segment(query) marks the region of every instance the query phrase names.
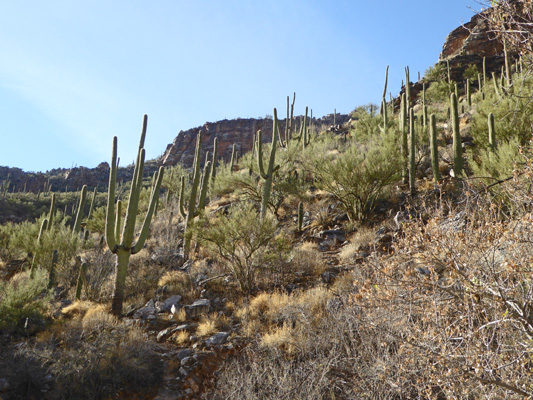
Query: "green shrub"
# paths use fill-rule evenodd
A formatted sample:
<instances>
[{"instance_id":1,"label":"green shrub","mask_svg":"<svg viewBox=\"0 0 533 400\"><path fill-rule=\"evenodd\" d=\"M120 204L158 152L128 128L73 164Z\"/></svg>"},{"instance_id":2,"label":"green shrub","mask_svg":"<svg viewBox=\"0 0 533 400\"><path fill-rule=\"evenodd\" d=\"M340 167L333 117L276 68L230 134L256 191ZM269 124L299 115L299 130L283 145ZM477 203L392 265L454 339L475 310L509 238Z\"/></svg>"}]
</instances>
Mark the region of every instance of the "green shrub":
<instances>
[{"instance_id":1,"label":"green shrub","mask_svg":"<svg viewBox=\"0 0 533 400\"><path fill-rule=\"evenodd\" d=\"M470 64L465 70L463 74L463 78L464 80L469 79L471 83L472 82L477 81L479 72L476 65L474 64Z\"/></svg>"},{"instance_id":2,"label":"green shrub","mask_svg":"<svg viewBox=\"0 0 533 400\"><path fill-rule=\"evenodd\" d=\"M447 82L447 66L443 63L438 63L431 67L427 67L429 68L425 71L424 78L425 81L433 81L437 82L442 80L446 80Z\"/></svg>"},{"instance_id":3,"label":"green shrub","mask_svg":"<svg viewBox=\"0 0 533 400\"><path fill-rule=\"evenodd\" d=\"M487 88L484 90L485 94L485 99L478 103L477 110L479 111L473 115L471 127L471 134L477 147L488 148L488 113L494 113L495 123L496 140L501 143L517 140L520 145L525 145L531 138L531 127L533 123L533 104L530 100L533 95L533 82L530 80L525 80L520 96L503 96L500 98L495 92L493 83L487 83Z\"/></svg>"},{"instance_id":4,"label":"green shrub","mask_svg":"<svg viewBox=\"0 0 533 400\"><path fill-rule=\"evenodd\" d=\"M211 254L220 257L225 266L237 282L243 292L249 292L256 288L256 274L263 266L261 254L269 254L264 250L270 247L276 232L277 224L274 218L268 215L260 220L259 214L251 202L241 202L231 208L227 215L218 215L211 221L205 216L194 226L198 242L204 245Z\"/></svg>"},{"instance_id":5,"label":"green shrub","mask_svg":"<svg viewBox=\"0 0 533 400\"><path fill-rule=\"evenodd\" d=\"M47 309L51 296L47 291L48 279L48 273L44 270L39 268L35 270L35 274L33 279L29 278L29 273L24 272L14 276L11 280L6 282L0 281L0 332L15 333L31 333L31 330L38 329L43 322L45 318L44 314Z\"/></svg>"},{"instance_id":6,"label":"green shrub","mask_svg":"<svg viewBox=\"0 0 533 400\"><path fill-rule=\"evenodd\" d=\"M508 142L500 143L494 152L489 149L483 149L479 151L470 164L473 174L477 177L491 177L495 179L504 179L512 176L515 169L520 168L525 164L526 160L517 139L516 138Z\"/></svg>"},{"instance_id":7,"label":"green shrub","mask_svg":"<svg viewBox=\"0 0 533 400\"><path fill-rule=\"evenodd\" d=\"M354 144L343 153L338 155L332 154L322 154L313 167L313 171L317 179L317 186L331 194L341 203L351 221L362 221L374 207L378 198L382 195L387 186L398 179L400 170L400 159L398 145L393 131L389 130L388 135L382 135L365 144Z\"/></svg>"},{"instance_id":8,"label":"green shrub","mask_svg":"<svg viewBox=\"0 0 533 400\"><path fill-rule=\"evenodd\" d=\"M448 103L450 94L454 89L455 82L452 81L451 84L448 84L447 79L445 80L439 80L431 83L431 84L426 90L426 101L431 104L438 103Z\"/></svg>"}]
</instances>

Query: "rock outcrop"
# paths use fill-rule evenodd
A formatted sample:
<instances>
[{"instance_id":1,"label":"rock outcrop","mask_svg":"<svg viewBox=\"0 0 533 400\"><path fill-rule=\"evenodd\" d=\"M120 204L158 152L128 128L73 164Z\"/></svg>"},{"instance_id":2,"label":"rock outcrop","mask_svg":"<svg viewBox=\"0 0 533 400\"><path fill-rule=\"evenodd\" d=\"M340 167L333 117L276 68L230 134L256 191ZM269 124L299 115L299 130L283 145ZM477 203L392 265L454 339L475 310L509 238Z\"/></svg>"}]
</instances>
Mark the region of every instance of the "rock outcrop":
<instances>
[{"instance_id":1,"label":"rock outcrop","mask_svg":"<svg viewBox=\"0 0 533 400\"><path fill-rule=\"evenodd\" d=\"M503 53L504 49L502 44L491 30L487 21L493 10L489 8L481 13L474 15L470 21L454 29L447 37L443 46L443 49L439 57L439 63L445 63L449 62L451 79L457 82L464 82L463 74L465 69L471 64L475 64L480 72L483 70L483 59L485 56L487 73L500 71L505 62Z\"/></svg>"},{"instance_id":2,"label":"rock outcrop","mask_svg":"<svg viewBox=\"0 0 533 400\"><path fill-rule=\"evenodd\" d=\"M261 119L239 119L209 122L199 127L180 132L173 142L168 145L163 155L157 160L160 165L171 166L180 163L188 168L193 164L197 132L202 131L202 161L206 151L213 152L214 137L218 138L218 155L227 162L231 157L232 147L235 143L239 156L251 150L255 134L258 130L262 131L264 142L270 142L272 138L272 119L267 118ZM313 125L320 131L334 123L333 113L319 119L313 117ZM335 118L336 124L343 124L351 118L345 114L337 114ZM280 131L284 133L286 121L280 119ZM296 117L296 130L299 130L300 117Z\"/></svg>"}]
</instances>

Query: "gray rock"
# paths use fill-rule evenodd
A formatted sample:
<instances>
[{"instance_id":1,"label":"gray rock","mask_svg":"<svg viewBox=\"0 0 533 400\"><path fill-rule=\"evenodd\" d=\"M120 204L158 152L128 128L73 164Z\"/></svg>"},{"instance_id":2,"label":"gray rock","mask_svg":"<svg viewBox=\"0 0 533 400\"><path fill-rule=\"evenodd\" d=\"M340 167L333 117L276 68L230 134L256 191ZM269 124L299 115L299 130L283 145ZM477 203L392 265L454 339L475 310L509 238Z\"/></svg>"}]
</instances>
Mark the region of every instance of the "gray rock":
<instances>
[{"instance_id":1,"label":"gray rock","mask_svg":"<svg viewBox=\"0 0 533 400\"><path fill-rule=\"evenodd\" d=\"M196 360L194 357L195 356L187 356L183 358L182 358L180 362L181 366L184 367L189 367L195 364Z\"/></svg>"},{"instance_id":2,"label":"gray rock","mask_svg":"<svg viewBox=\"0 0 533 400\"><path fill-rule=\"evenodd\" d=\"M193 325L191 324L182 324L172 329L171 333L179 332L180 331L187 330L193 327Z\"/></svg>"},{"instance_id":3,"label":"gray rock","mask_svg":"<svg viewBox=\"0 0 533 400\"><path fill-rule=\"evenodd\" d=\"M205 345L210 346L221 345L225 343L230 334L229 332L218 332L206 340Z\"/></svg>"},{"instance_id":4,"label":"gray rock","mask_svg":"<svg viewBox=\"0 0 533 400\"><path fill-rule=\"evenodd\" d=\"M170 327L159 332L157 336L157 341L160 342L166 339L171 333L171 331Z\"/></svg>"},{"instance_id":5,"label":"gray rock","mask_svg":"<svg viewBox=\"0 0 533 400\"><path fill-rule=\"evenodd\" d=\"M143 319L141 320L150 319L147 317L151 316L155 316L154 315L156 312L156 308L153 306L146 306L139 309L134 313L133 318L134 319Z\"/></svg>"},{"instance_id":6,"label":"gray rock","mask_svg":"<svg viewBox=\"0 0 533 400\"><path fill-rule=\"evenodd\" d=\"M179 351L178 350L177 357L180 361L180 362L187 357L191 357L193 355L193 351L190 349L186 348Z\"/></svg>"},{"instance_id":7,"label":"gray rock","mask_svg":"<svg viewBox=\"0 0 533 400\"><path fill-rule=\"evenodd\" d=\"M195 301L192 305L186 306L185 307L186 313L188 318L193 318L208 313L210 306L210 301L207 299L200 299Z\"/></svg>"},{"instance_id":8,"label":"gray rock","mask_svg":"<svg viewBox=\"0 0 533 400\"><path fill-rule=\"evenodd\" d=\"M168 312L171 310L172 306L176 306L174 307L177 308L182 297L179 295L172 295L163 302L159 304L158 303L157 311L160 312Z\"/></svg>"}]
</instances>

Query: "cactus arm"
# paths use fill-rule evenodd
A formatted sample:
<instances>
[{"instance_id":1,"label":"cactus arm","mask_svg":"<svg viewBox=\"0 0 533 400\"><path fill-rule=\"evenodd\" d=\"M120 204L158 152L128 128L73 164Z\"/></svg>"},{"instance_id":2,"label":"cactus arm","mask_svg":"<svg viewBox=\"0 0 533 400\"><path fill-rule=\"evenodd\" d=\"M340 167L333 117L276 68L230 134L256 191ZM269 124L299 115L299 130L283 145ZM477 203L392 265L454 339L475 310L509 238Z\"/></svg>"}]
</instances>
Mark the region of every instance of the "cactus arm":
<instances>
[{"instance_id":1,"label":"cactus arm","mask_svg":"<svg viewBox=\"0 0 533 400\"><path fill-rule=\"evenodd\" d=\"M49 221L48 223L47 230L51 230L53 223L55 211L56 201L56 194L54 193L52 193L50 211L49 210L48 220Z\"/></svg>"},{"instance_id":2,"label":"cactus arm","mask_svg":"<svg viewBox=\"0 0 533 400\"><path fill-rule=\"evenodd\" d=\"M145 217L141 230L139 237L130 254L135 254L139 252L143 247L145 242L148 235L150 224L158 202L158 199L164 171L163 167L160 167L157 173L157 176L154 188L152 190L148 210Z\"/></svg>"},{"instance_id":3,"label":"cactus arm","mask_svg":"<svg viewBox=\"0 0 533 400\"><path fill-rule=\"evenodd\" d=\"M409 66L405 67L406 85L405 93L406 95L406 109L408 109L410 108L411 100L411 90L410 85Z\"/></svg>"},{"instance_id":4,"label":"cactus arm","mask_svg":"<svg viewBox=\"0 0 533 400\"><path fill-rule=\"evenodd\" d=\"M121 243L121 230L120 232L121 226L122 206L122 200L118 200L116 206L116 210L115 231L115 239L117 243Z\"/></svg>"},{"instance_id":5,"label":"cactus arm","mask_svg":"<svg viewBox=\"0 0 533 400\"><path fill-rule=\"evenodd\" d=\"M434 178L435 186L440 179L439 165L438 160L438 151L437 138L436 119L435 114L430 114L430 142L431 154L432 166Z\"/></svg>"},{"instance_id":6,"label":"cactus arm","mask_svg":"<svg viewBox=\"0 0 533 400\"><path fill-rule=\"evenodd\" d=\"M410 191L411 195L414 195L416 191L415 182L415 174L416 170L415 169L416 165L415 161L416 141L415 128L414 117L414 113L411 107L409 111L410 122L409 126L410 126L410 141L409 164L409 183Z\"/></svg>"},{"instance_id":7,"label":"cactus arm","mask_svg":"<svg viewBox=\"0 0 533 400\"><path fill-rule=\"evenodd\" d=\"M194 214L197 192L200 180L200 165L201 143L201 132L197 136L195 155L194 163L193 178L189 200L187 216L187 222L190 218L194 218Z\"/></svg>"},{"instance_id":8,"label":"cactus arm","mask_svg":"<svg viewBox=\"0 0 533 400\"><path fill-rule=\"evenodd\" d=\"M260 129L257 133L256 138L257 156L259 172L261 176L263 179L267 179L267 177L264 169L263 160L263 154L262 137L262 133ZM275 135L275 133L272 134Z\"/></svg>"},{"instance_id":9,"label":"cactus arm","mask_svg":"<svg viewBox=\"0 0 533 400\"><path fill-rule=\"evenodd\" d=\"M384 89L382 97L384 100L386 96L387 87L388 83L388 77L389 65L387 65L386 69L385 80Z\"/></svg>"},{"instance_id":10,"label":"cactus arm","mask_svg":"<svg viewBox=\"0 0 533 400\"><path fill-rule=\"evenodd\" d=\"M200 197L198 202L198 206L195 212L195 216L198 216L200 213L205 207L205 203L207 195L208 184L210 175L212 168L211 162L209 161L205 164L201 185Z\"/></svg>"},{"instance_id":11,"label":"cactus arm","mask_svg":"<svg viewBox=\"0 0 533 400\"><path fill-rule=\"evenodd\" d=\"M236 146L234 143L232 146L232 150L230 164L230 173L233 173L235 161L236 161L237 154L236 153Z\"/></svg>"},{"instance_id":12,"label":"cactus arm","mask_svg":"<svg viewBox=\"0 0 533 400\"><path fill-rule=\"evenodd\" d=\"M124 226L122 234L122 241L121 245L126 249L130 249L132 245L137 215L138 206L142 184L143 169L144 167L145 150L141 149L139 152L138 161L135 166L134 177L132 182Z\"/></svg>"},{"instance_id":13,"label":"cactus arm","mask_svg":"<svg viewBox=\"0 0 533 400\"><path fill-rule=\"evenodd\" d=\"M454 165L454 169L455 177L459 178L462 174L463 170L462 149L459 122L458 105L457 96L453 92L450 97L451 99L451 111L453 134L453 147Z\"/></svg>"},{"instance_id":14,"label":"cactus arm","mask_svg":"<svg viewBox=\"0 0 533 400\"><path fill-rule=\"evenodd\" d=\"M492 152L494 152L496 148L496 143L495 122L494 115L493 113L489 113L488 118L488 123L489 143L489 147Z\"/></svg>"},{"instance_id":15,"label":"cactus arm","mask_svg":"<svg viewBox=\"0 0 533 400\"><path fill-rule=\"evenodd\" d=\"M180 180L181 180L180 190L179 195L179 210L182 217L185 218L187 217L187 213L185 211L184 206L184 202L185 182L185 178L183 175Z\"/></svg>"},{"instance_id":16,"label":"cactus arm","mask_svg":"<svg viewBox=\"0 0 533 400\"><path fill-rule=\"evenodd\" d=\"M215 182L216 174L216 165L218 154L218 142L217 138L214 138L213 151L212 166L211 175L211 179L213 183Z\"/></svg>"},{"instance_id":17,"label":"cactus arm","mask_svg":"<svg viewBox=\"0 0 533 400\"><path fill-rule=\"evenodd\" d=\"M95 187L93 191L93 195L91 201L88 214L87 216L87 220L89 220L92 214L94 207L95 202L96 200L97 192L97 188Z\"/></svg>"},{"instance_id":18,"label":"cactus arm","mask_svg":"<svg viewBox=\"0 0 533 400\"><path fill-rule=\"evenodd\" d=\"M303 147L305 148L309 143L309 134L307 128L307 121L308 111L308 107L306 106L304 119L303 124L303 129L302 133L303 137ZM279 126L278 129L279 131Z\"/></svg>"},{"instance_id":19,"label":"cactus arm","mask_svg":"<svg viewBox=\"0 0 533 400\"><path fill-rule=\"evenodd\" d=\"M290 98L291 97L287 96L287 112L285 128L285 140L288 145L289 141L289 130L290 124L289 120L290 116Z\"/></svg>"},{"instance_id":20,"label":"cactus arm","mask_svg":"<svg viewBox=\"0 0 533 400\"><path fill-rule=\"evenodd\" d=\"M402 137L402 166L403 184L408 182L408 150L408 146L407 131L406 127L407 121L406 98L405 93L402 95L400 111L400 129Z\"/></svg>"},{"instance_id":21,"label":"cactus arm","mask_svg":"<svg viewBox=\"0 0 533 400\"><path fill-rule=\"evenodd\" d=\"M83 185L81 192L80 197L78 208L76 215L75 224L74 222L73 232L76 233L80 232L81 226L81 221L83 214L83 210L85 203L87 192L87 186Z\"/></svg>"},{"instance_id":22,"label":"cactus arm","mask_svg":"<svg viewBox=\"0 0 533 400\"><path fill-rule=\"evenodd\" d=\"M277 137L276 132L279 128L277 116L277 111L275 107L273 110L273 128L272 143L269 162L266 177L262 178L266 180L263 186L262 198L260 215L262 219L266 215L266 211L268 207L268 202L270 197L272 184L273 180L273 176L275 164L275 158L277 143Z\"/></svg>"},{"instance_id":23,"label":"cactus arm","mask_svg":"<svg viewBox=\"0 0 533 400\"><path fill-rule=\"evenodd\" d=\"M106 214L106 241L110 249L114 253L116 253L116 249L115 230L116 230L115 223L115 192L117 169L117 139L116 135L113 139L112 152L112 159L110 167L110 175L108 189L108 198Z\"/></svg>"},{"instance_id":24,"label":"cactus arm","mask_svg":"<svg viewBox=\"0 0 533 400\"><path fill-rule=\"evenodd\" d=\"M142 127L140 140L139 145L139 151L144 148L144 144L146 135L147 127L147 121L148 117L145 113L143 116L143 118Z\"/></svg>"}]
</instances>

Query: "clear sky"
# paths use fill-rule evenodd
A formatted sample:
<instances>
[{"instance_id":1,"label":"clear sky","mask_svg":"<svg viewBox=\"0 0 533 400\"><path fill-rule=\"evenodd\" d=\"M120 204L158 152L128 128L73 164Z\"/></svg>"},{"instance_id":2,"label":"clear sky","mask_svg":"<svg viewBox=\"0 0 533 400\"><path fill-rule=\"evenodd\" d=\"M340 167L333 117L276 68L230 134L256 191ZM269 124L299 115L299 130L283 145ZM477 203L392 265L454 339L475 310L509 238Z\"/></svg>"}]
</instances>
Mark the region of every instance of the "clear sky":
<instances>
[{"instance_id":1,"label":"clear sky","mask_svg":"<svg viewBox=\"0 0 533 400\"><path fill-rule=\"evenodd\" d=\"M27 171L46 171L55 167L94 166L110 159L112 136L118 136L119 152L123 166L135 158L143 113L149 115L146 145L148 159L159 157L180 131L223 119L265 117L275 107L285 116L286 96L296 92L295 112L302 114L308 105L318 117L334 111L346 114L359 105L379 102L383 89L385 68L389 64L389 91L397 95L406 66L410 66L412 80L436 62L447 34L462 23L467 22L481 6L474 0L386 0L378 1L346 0L276 0L264 1L242 0L99 0L83 1L61 0L18 0L2 2L0 6L0 106L1 124L0 165L21 168Z\"/></svg>"}]
</instances>

